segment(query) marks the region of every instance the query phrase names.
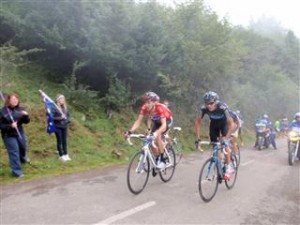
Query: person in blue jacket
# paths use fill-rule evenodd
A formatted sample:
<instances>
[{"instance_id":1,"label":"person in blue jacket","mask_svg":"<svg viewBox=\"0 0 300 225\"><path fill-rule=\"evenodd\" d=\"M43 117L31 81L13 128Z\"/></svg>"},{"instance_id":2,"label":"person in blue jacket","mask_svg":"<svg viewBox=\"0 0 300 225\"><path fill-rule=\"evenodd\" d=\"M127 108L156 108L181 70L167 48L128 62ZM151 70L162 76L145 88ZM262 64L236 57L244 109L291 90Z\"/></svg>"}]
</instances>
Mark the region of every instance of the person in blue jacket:
<instances>
[{"instance_id":1,"label":"person in blue jacket","mask_svg":"<svg viewBox=\"0 0 300 225\"><path fill-rule=\"evenodd\" d=\"M300 128L300 112L297 112L294 117L294 119L290 125L289 127L290 129L293 128Z\"/></svg>"},{"instance_id":2,"label":"person in blue jacket","mask_svg":"<svg viewBox=\"0 0 300 225\"><path fill-rule=\"evenodd\" d=\"M294 117L294 119L290 124L289 126L289 130L291 130L295 128L298 130L299 129L300 131L300 112L297 112ZM298 147L298 152L297 156L299 160L300 158L300 144Z\"/></svg>"}]
</instances>

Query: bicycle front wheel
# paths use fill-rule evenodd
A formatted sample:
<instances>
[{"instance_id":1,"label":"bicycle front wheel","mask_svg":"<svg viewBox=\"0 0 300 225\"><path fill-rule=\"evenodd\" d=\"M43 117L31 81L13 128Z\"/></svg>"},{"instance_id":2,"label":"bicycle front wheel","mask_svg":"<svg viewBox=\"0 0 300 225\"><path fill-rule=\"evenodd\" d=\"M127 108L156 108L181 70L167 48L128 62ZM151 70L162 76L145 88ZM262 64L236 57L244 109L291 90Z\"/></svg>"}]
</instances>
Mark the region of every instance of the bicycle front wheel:
<instances>
[{"instance_id":1,"label":"bicycle front wheel","mask_svg":"<svg viewBox=\"0 0 300 225\"><path fill-rule=\"evenodd\" d=\"M238 168L238 164L236 155L231 155L231 160L234 167L234 174L233 172L230 176L230 179L226 180L225 179L225 184L228 189L231 189L235 184L237 178Z\"/></svg>"},{"instance_id":2,"label":"bicycle front wheel","mask_svg":"<svg viewBox=\"0 0 300 225\"><path fill-rule=\"evenodd\" d=\"M198 186L200 195L203 201L208 202L212 200L215 195L217 191L219 182L218 181L218 170L216 162L211 158L207 160L206 160L201 169L199 177L199 181Z\"/></svg>"},{"instance_id":3,"label":"bicycle front wheel","mask_svg":"<svg viewBox=\"0 0 300 225\"><path fill-rule=\"evenodd\" d=\"M130 191L134 194L138 194L142 192L148 182L150 170L150 163L148 157L144 156L144 151L137 151L133 156L128 167L127 174L127 184Z\"/></svg>"},{"instance_id":4,"label":"bicycle front wheel","mask_svg":"<svg viewBox=\"0 0 300 225\"><path fill-rule=\"evenodd\" d=\"M164 157L166 164L166 165L165 169L160 171L159 174L162 181L166 182L170 181L174 174L176 165L176 158L175 153L172 147L165 150L168 151L164 153Z\"/></svg>"},{"instance_id":5,"label":"bicycle front wheel","mask_svg":"<svg viewBox=\"0 0 300 225\"><path fill-rule=\"evenodd\" d=\"M181 144L179 143L175 143L174 145L173 143L173 147L176 157L176 165L181 161L183 154L183 149Z\"/></svg>"},{"instance_id":6,"label":"bicycle front wheel","mask_svg":"<svg viewBox=\"0 0 300 225\"><path fill-rule=\"evenodd\" d=\"M233 151L232 153L236 156L237 164L237 168L240 164L241 157L240 148L238 144L236 147L237 149L237 153Z\"/></svg>"}]
</instances>

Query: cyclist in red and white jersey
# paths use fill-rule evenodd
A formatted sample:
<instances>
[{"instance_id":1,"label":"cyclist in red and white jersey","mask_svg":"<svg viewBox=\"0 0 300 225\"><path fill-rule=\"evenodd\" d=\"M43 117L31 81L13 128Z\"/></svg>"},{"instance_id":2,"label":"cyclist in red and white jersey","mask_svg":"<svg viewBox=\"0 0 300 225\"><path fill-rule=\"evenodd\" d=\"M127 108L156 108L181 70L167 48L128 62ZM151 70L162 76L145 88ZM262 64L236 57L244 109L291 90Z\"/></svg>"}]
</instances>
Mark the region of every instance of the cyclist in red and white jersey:
<instances>
[{"instance_id":1,"label":"cyclist in red and white jersey","mask_svg":"<svg viewBox=\"0 0 300 225\"><path fill-rule=\"evenodd\" d=\"M160 98L156 93L152 92L146 92L143 97L144 104L141 108L140 113L137 119L129 130L125 134L130 134L139 128L145 116L149 117L147 123L149 133L150 131L153 136L155 140L156 138L158 148L158 152L152 152L157 155L158 164L158 168L164 169L165 165L165 162L163 157L164 149L161 135L169 129L172 124L173 120L173 113L163 104L159 102Z\"/></svg>"}]
</instances>

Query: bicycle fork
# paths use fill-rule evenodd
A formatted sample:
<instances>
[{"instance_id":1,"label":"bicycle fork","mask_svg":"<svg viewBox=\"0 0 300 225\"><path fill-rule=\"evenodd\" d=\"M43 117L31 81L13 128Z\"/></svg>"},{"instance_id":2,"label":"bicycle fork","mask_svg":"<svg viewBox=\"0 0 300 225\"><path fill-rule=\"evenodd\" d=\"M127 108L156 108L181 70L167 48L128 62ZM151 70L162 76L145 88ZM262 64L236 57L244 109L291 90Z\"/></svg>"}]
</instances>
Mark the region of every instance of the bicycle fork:
<instances>
[{"instance_id":1,"label":"bicycle fork","mask_svg":"<svg viewBox=\"0 0 300 225\"><path fill-rule=\"evenodd\" d=\"M144 170L145 165L146 161L145 153L144 152L140 154L139 161L137 167L135 171L137 173L142 173Z\"/></svg>"},{"instance_id":2,"label":"bicycle fork","mask_svg":"<svg viewBox=\"0 0 300 225\"><path fill-rule=\"evenodd\" d=\"M221 182L223 179L223 172L222 172L223 170L221 164L217 158L216 160L213 156L210 161L210 162L206 176L206 179L210 181L213 181L211 180L219 178ZM217 168L217 174L216 171L213 171L213 176L208 176L211 174L211 170L214 169L215 168ZM212 169L212 167L213 164L215 164L218 166L216 167L214 165Z\"/></svg>"}]
</instances>

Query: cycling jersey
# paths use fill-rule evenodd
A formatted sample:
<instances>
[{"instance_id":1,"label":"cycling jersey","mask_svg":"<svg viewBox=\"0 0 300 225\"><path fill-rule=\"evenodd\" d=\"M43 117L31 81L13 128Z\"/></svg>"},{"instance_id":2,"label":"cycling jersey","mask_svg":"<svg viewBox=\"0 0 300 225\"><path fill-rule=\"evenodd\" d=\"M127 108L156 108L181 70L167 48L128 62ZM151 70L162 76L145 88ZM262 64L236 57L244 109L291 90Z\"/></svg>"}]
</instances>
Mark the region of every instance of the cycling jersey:
<instances>
[{"instance_id":1,"label":"cycling jersey","mask_svg":"<svg viewBox=\"0 0 300 225\"><path fill-rule=\"evenodd\" d=\"M210 131L209 133L211 142L217 142L221 132L221 136L226 136L228 132L228 129L227 118L230 117L229 111L227 105L224 103L219 103L221 102L217 103L216 109L214 111L210 111L204 106L201 107L201 119L203 118L205 114L207 114L211 120L210 125Z\"/></svg>"},{"instance_id":2,"label":"cycling jersey","mask_svg":"<svg viewBox=\"0 0 300 225\"><path fill-rule=\"evenodd\" d=\"M155 123L161 123L161 119L166 118L166 120L170 120L171 119L173 114L172 113L165 105L157 102L158 103L155 103L154 109L149 110L146 105L143 105L140 111L140 114L149 116L151 120Z\"/></svg>"},{"instance_id":3,"label":"cycling jersey","mask_svg":"<svg viewBox=\"0 0 300 225\"><path fill-rule=\"evenodd\" d=\"M290 122L286 119L282 119L280 123L280 128L283 129L288 129L289 123Z\"/></svg>"},{"instance_id":4,"label":"cycling jersey","mask_svg":"<svg viewBox=\"0 0 300 225\"><path fill-rule=\"evenodd\" d=\"M226 120L226 118L230 116L228 109L228 106L224 103L219 102L217 105L216 109L214 111L210 111L204 106L201 107L201 111L202 115L201 114L201 119L203 118L205 114L207 114L211 120Z\"/></svg>"},{"instance_id":5,"label":"cycling jersey","mask_svg":"<svg viewBox=\"0 0 300 225\"><path fill-rule=\"evenodd\" d=\"M290 123L290 128L300 128L300 122L296 121L292 121L291 125Z\"/></svg>"}]
</instances>

